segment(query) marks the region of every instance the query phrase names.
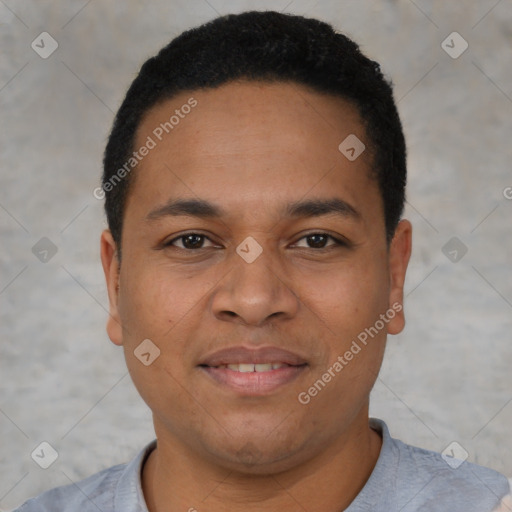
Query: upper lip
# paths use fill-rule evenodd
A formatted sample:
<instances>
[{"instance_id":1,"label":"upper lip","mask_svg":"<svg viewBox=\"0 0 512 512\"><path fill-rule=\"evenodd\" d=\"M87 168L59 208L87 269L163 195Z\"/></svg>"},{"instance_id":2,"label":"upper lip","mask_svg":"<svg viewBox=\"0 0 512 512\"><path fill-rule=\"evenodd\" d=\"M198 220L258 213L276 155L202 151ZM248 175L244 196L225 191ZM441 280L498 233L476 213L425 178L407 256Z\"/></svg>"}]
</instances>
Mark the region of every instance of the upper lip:
<instances>
[{"instance_id":1,"label":"upper lip","mask_svg":"<svg viewBox=\"0 0 512 512\"><path fill-rule=\"evenodd\" d=\"M275 362L284 363L295 366L306 364L306 360L294 353L287 350L276 347L265 347L256 349L252 349L242 346L236 346L222 349L208 355L203 358L199 364L203 366L216 366L228 364L235 364L248 363L259 364Z\"/></svg>"}]
</instances>

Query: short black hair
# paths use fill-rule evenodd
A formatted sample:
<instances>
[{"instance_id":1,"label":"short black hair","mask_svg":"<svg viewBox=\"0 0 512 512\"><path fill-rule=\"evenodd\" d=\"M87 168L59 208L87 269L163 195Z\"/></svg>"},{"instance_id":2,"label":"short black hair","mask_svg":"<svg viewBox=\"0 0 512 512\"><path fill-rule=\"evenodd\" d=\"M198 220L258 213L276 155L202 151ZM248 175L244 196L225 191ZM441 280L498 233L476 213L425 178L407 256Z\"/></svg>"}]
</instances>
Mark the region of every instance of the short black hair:
<instances>
[{"instance_id":1,"label":"short black hair","mask_svg":"<svg viewBox=\"0 0 512 512\"><path fill-rule=\"evenodd\" d=\"M316 19L270 11L250 11L239 14L225 15L182 33L142 65L139 73L131 85L117 113L104 153L102 187L105 193L105 208L108 224L120 253L124 211L133 176L129 173L119 173L133 155L136 133L144 114L159 102L169 99L181 92L215 88L238 79L291 82L306 86L320 93L327 93L347 100L356 107L363 122L373 158L372 174L376 179L383 199L387 242L391 240L404 209L406 177L406 147L401 123L393 97L392 82L385 78L378 63L364 56L356 43L326 23Z\"/></svg>"}]
</instances>

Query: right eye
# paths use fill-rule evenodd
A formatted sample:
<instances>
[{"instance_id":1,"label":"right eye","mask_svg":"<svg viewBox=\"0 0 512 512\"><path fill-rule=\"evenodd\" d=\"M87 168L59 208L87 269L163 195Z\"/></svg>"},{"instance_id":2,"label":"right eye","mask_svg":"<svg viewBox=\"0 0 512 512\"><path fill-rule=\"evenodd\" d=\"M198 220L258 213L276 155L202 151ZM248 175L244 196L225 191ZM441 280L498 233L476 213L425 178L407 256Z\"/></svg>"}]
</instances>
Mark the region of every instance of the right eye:
<instances>
[{"instance_id":1,"label":"right eye","mask_svg":"<svg viewBox=\"0 0 512 512\"><path fill-rule=\"evenodd\" d=\"M196 250L206 248L202 246L205 240L211 240L205 235L198 233L193 232L189 232L181 235L165 243L164 247L176 247L185 250ZM181 241L181 246L174 245L176 241Z\"/></svg>"}]
</instances>

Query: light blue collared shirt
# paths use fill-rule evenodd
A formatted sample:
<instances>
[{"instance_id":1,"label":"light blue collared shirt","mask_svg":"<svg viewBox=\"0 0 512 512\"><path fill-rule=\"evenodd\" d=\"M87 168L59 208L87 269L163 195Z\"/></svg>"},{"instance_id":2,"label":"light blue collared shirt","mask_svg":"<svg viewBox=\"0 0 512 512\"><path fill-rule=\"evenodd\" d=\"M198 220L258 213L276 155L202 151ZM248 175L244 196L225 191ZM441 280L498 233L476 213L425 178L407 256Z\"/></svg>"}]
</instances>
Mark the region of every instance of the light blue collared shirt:
<instances>
[{"instance_id":1,"label":"light blue collared shirt","mask_svg":"<svg viewBox=\"0 0 512 512\"><path fill-rule=\"evenodd\" d=\"M509 482L505 476L493 470L465 461L455 468L456 464L449 465L439 453L408 445L391 437L385 421L370 417L370 426L382 435L383 442L378 460L366 484L345 512L490 512L510 490ZM156 445L156 440L152 440L130 463L117 465L95 474L75 484L57 487L29 500L13 512L148 512L141 486L141 471L146 458ZM207 503L194 503L192 498L189 507L207 511ZM320 496L318 510L322 510Z\"/></svg>"}]
</instances>

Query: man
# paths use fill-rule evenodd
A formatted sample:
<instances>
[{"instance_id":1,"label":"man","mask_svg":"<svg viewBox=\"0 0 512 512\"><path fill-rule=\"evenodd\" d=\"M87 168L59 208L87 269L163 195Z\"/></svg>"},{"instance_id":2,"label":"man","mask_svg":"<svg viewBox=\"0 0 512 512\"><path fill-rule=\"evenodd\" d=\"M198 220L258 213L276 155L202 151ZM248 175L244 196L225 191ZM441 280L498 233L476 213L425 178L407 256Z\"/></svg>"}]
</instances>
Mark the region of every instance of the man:
<instances>
[{"instance_id":1,"label":"man","mask_svg":"<svg viewBox=\"0 0 512 512\"><path fill-rule=\"evenodd\" d=\"M491 511L510 490L505 476L469 462L449 465L440 454L413 447L392 438L384 421L368 417L369 396L381 366L387 334L398 334L404 327L403 286L411 249L411 225L402 216L406 178L405 143L391 88L376 63L361 54L356 44L321 21L271 12L251 12L223 17L181 35L144 64L119 110L105 151L103 185L95 194L105 195L109 228L101 236L101 255L110 301L109 338L124 349L127 365L137 389L153 412L156 439L129 463L109 468L75 485L52 489L22 506L19 510L131 512L219 511Z\"/></svg>"}]
</instances>

